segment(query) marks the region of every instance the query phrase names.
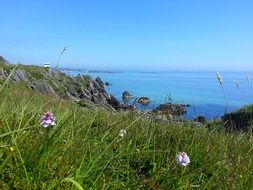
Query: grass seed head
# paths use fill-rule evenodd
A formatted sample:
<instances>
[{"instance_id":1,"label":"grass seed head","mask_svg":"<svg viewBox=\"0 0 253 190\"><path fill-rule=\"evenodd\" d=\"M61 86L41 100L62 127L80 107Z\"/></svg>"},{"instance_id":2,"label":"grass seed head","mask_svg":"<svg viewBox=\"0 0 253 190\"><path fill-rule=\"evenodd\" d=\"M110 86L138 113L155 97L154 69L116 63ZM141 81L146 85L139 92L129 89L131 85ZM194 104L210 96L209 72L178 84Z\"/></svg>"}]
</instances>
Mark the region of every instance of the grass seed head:
<instances>
[{"instance_id":1,"label":"grass seed head","mask_svg":"<svg viewBox=\"0 0 253 190\"><path fill-rule=\"evenodd\" d=\"M223 85L223 80L221 75L218 71L216 74L216 77L219 82L222 87Z\"/></svg>"}]
</instances>

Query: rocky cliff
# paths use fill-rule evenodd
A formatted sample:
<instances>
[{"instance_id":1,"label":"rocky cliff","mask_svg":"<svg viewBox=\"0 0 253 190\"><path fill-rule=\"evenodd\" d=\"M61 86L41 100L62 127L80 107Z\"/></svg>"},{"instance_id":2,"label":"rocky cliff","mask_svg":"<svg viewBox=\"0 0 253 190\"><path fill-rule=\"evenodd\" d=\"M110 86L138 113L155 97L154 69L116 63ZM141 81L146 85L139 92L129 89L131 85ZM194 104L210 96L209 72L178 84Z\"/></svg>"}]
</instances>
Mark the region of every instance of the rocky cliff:
<instances>
[{"instance_id":1,"label":"rocky cliff","mask_svg":"<svg viewBox=\"0 0 253 190\"><path fill-rule=\"evenodd\" d=\"M69 76L57 70L53 69L36 66L18 65L14 65L10 63L2 57L0 55L0 84L7 80L11 83L20 83L31 89L40 93L48 95L62 98L70 100L76 102L81 106L85 107L94 106L102 106L107 108L111 110L115 110L128 109L127 105L121 103L112 95L107 92L104 83L99 77L94 80L89 76L85 75L79 75L75 77Z\"/></svg>"}]
</instances>

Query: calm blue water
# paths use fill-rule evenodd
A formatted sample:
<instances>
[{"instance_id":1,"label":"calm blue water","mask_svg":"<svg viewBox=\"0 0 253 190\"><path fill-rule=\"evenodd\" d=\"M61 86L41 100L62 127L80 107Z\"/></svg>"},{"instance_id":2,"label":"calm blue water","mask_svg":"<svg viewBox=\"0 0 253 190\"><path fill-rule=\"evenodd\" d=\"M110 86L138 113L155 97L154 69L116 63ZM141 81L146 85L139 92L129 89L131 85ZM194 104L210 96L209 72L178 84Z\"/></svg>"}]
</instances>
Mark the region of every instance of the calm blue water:
<instances>
[{"instance_id":1,"label":"calm blue water","mask_svg":"<svg viewBox=\"0 0 253 190\"><path fill-rule=\"evenodd\" d=\"M244 105L253 103L253 83L247 81L246 76L253 76L253 72L221 72L222 78L223 76L224 85L223 85L226 98L225 97L222 89L216 78L216 72L161 72L147 73L133 72L111 73L79 73L82 74L89 74L94 78L99 77L104 81L110 82L112 85L108 87L108 91L121 100L122 92L126 90L136 97L146 96L151 98L152 102L146 109L168 101L168 97L171 97L173 103L182 103L191 105L185 118L191 119L199 115L203 115L210 119L216 118L222 116L224 113L227 101L228 106L226 111L233 111ZM67 74L74 75L79 74L74 71L68 71ZM240 89L237 88L235 81L236 79L239 83Z\"/></svg>"}]
</instances>

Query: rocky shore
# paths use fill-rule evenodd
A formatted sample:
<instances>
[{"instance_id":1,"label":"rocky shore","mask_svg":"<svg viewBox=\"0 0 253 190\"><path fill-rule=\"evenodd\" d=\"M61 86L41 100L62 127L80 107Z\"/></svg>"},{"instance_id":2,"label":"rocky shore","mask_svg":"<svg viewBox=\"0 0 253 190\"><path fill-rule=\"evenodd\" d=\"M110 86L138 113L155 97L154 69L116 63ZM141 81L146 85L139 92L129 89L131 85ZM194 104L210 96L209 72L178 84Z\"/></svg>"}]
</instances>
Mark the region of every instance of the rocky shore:
<instances>
[{"instance_id":1,"label":"rocky shore","mask_svg":"<svg viewBox=\"0 0 253 190\"><path fill-rule=\"evenodd\" d=\"M23 85L28 88L43 94L69 100L78 104L82 107L87 107L89 108L97 106L106 108L108 110L120 112L123 111L134 111L142 113L138 110L136 110L135 104L147 105L151 102L150 98L146 97L135 97L127 91L122 92L122 101L120 101L111 94L107 93L106 87L111 84L108 82L104 82L98 77L94 79L87 75L69 76L55 69L41 67L37 66L21 65L14 65L0 56L0 84L3 84L7 79L9 83ZM253 124L252 120L253 110L252 106L249 106L232 113L228 113L222 116L221 120L224 124L225 128L230 131L233 130L248 131ZM148 116L160 120L172 121L175 117L185 115L190 105L166 103L167 104L162 104L152 110L149 111ZM202 125L206 123L206 119L202 116L198 116L193 122L197 123L198 125ZM133 104L128 103L129 99L134 99Z\"/></svg>"},{"instance_id":2,"label":"rocky shore","mask_svg":"<svg viewBox=\"0 0 253 190\"><path fill-rule=\"evenodd\" d=\"M18 83L22 84L31 89L43 94L57 97L62 98L76 102L83 107L97 106L101 106L113 111L117 110L121 110L132 109L132 107L125 104L121 103L111 94L106 91L106 85L99 77L93 80L90 76L84 75L79 75L75 77L69 76L59 71L54 69L46 68L35 66L30 66L20 65L14 69L15 65L14 65L7 61L2 57L0 57L0 79L2 82L8 79L10 83Z\"/></svg>"},{"instance_id":3,"label":"rocky shore","mask_svg":"<svg viewBox=\"0 0 253 190\"><path fill-rule=\"evenodd\" d=\"M99 77L93 80L90 76L87 75L69 76L59 71L54 69L35 66L20 65L14 69L15 65L12 64L6 60L2 57L0 57L0 80L5 81L8 77L10 83L21 83L27 87L38 92L46 95L53 96L66 99L77 103L81 106L84 107L101 106L113 111L118 111L135 110L135 106L127 103L128 102L123 103L107 92L106 87L109 83L107 81L106 85ZM160 115L180 115L184 114L186 110L184 105L175 105L171 104L169 105L161 105L153 110L153 113L156 113ZM150 100L148 97L140 97L136 99L135 103L137 103L145 105L149 104ZM122 95L123 100L128 100L134 97L129 92L125 91Z\"/></svg>"}]
</instances>

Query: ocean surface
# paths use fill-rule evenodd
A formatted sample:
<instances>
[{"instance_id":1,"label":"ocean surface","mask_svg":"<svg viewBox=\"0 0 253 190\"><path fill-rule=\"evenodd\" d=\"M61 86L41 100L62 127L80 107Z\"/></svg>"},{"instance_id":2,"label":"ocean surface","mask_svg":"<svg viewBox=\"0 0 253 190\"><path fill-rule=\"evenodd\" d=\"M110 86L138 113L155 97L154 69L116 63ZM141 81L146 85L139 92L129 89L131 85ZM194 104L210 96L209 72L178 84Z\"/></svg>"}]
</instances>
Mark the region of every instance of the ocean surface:
<instances>
[{"instance_id":1,"label":"ocean surface","mask_svg":"<svg viewBox=\"0 0 253 190\"><path fill-rule=\"evenodd\" d=\"M140 109L150 109L167 102L187 104L191 105L188 109L188 111L184 118L188 119L192 119L197 116L202 115L209 119L213 119L221 117L225 111L228 112L234 111L242 106L253 103L253 81L251 81L251 76L253 76L253 72L220 72L223 79L223 89L217 80L216 76L216 72L177 72L179 71L171 72L99 72L63 71L66 73L75 76L78 74L83 74L92 76L93 78L100 77L104 82L108 82L112 84L107 89L112 94L120 100L122 100L122 93L126 90L136 97L147 96L153 101L147 106L136 105Z\"/></svg>"}]
</instances>

